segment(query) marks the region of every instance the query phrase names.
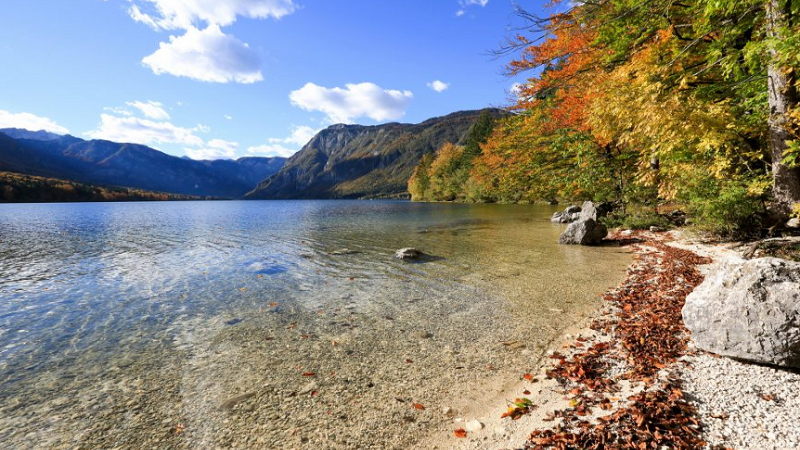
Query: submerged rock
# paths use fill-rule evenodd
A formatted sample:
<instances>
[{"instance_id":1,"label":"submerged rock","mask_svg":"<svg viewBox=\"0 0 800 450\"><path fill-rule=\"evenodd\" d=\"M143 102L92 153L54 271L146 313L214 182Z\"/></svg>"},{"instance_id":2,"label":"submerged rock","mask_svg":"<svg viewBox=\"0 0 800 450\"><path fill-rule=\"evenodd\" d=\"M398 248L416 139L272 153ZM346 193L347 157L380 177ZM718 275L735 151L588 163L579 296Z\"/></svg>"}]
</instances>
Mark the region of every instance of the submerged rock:
<instances>
[{"instance_id":1,"label":"submerged rock","mask_svg":"<svg viewBox=\"0 0 800 450\"><path fill-rule=\"evenodd\" d=\"M340 249L332 251L328 254L335 256L352 255L362 253L359 251L346 248L342 248L344 249Z\"/></svg>"},{"instance_id":2,"label":"submerged rock","mask_svg":"<svg viewBox=\"0 0 800 450\"><path fill-rule=\"evenodd\" d=\"M417 259L423 255L422 252L414 248L403 248L396 251L395 257L402 260L411 259Z\"/></svg>"},{"instance_id":3,"label":"submerged rock","mask_svg":"<svg viewBox=\"0 0 800 450\"><path fill-rule=\"evenodd\" d=\"M221 403L220 409L225 410L231 409L237 405L254 397L256 393L250 392L229 399Z\"/></svg>"},{"instance_id":4,"label":"submerged rock","mask_svg":"<svg viewBox=\"0 0 800 450\"><path fill-rule=\"evenodd\" d=\"M698 348L729 357L761 363L800 368L800 264L776 258L761 258L752 260L718 263L707 276L705 281L688 296L682 311L683 320Z\"/></svg>"}]
</instances>

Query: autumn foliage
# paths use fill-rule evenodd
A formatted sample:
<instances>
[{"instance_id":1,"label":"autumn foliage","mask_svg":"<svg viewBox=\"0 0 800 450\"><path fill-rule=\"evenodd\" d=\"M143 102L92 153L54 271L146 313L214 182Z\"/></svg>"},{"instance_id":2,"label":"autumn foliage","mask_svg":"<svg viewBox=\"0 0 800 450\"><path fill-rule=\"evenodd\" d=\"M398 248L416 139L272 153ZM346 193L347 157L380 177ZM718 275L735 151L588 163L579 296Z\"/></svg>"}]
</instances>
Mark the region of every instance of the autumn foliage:
<instances>
[{"instance_id":1,"label":"autumn foliage","mask_svg":"<svg viewBox=\"0 0 800 450\"><path fill-rule=\"evenodd\" d=\"M439 199L496 202L527 202L555 200L595 200L654 207L666 203L681 203L697 214L697 222L733 234L743 229L745 219L763 210L765 202L786 200L771 196L771 191L791 192L800 188L791 176L800 162L800 124L796 98L785 92L788 110L784 117L771 117L766 73L777 65L791 83L788 89L796 90L792 76L800 58L799 26L790 19L800 13L800 5L781 1L784 27L774 32L767 28L768 2L727 0L714 2L657 0L646 2L606 0L595 2L554 2L552 15L541 18L520 8L518 15L524 23L497 53L515 55L505 70L510 77L530 76L515 92L516 98L509 110L515 113L496 124L469 165L460 167L460 183L437 186L436 173L454 161L454 148L442 149L435 158L422 161L431 170L429 187L442 193ZM785 152L777 160L774 152L776 122L788 133ZM742 214L721 214L743 204ZM770 33L792 37L780 40L772 39ZM431 199L425 195L415 195L415 199Z\"/></svg>"}]
</instances>

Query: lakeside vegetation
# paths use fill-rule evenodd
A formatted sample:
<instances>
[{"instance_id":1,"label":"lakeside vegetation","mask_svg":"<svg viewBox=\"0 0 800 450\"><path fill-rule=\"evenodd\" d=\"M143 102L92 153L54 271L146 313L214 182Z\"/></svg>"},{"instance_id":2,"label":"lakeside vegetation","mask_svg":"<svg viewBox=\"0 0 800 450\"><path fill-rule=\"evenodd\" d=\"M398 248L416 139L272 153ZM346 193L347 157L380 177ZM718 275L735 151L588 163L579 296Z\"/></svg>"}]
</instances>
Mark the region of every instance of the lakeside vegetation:
<instances>
[{"instance_id":1,"label":"lakeside vegetation","mask_svg":"<svg viewBox=\"0 0 800 450\"><path fill-rule=\"evenodd\" d=\"M648 1L607 0L569 3L555 0L551 17L539 17L520 8L517 13L524 23L497 52L517 55L506 68L507 75L532 74L518 89L512 115L475 128L473 135L478 145L447 145L418 164L408 186L414 201L517 202L592 200L615 202L624 222L632 213L642 225L658 220L659 206L680 204L698 227L726 236L740 236L800 214L800 112L795 71L800 67L799 2L774 0Z\"/></svg>"},{"instance_id":2,"label":"lakeside vegetation","mask_svg":"<svg viewBox=\"0 0 800 450\"><path fill-rule=\"evenodd\" d=\"M199 200L205 198L201 197L148 191L133 188L98 186L85 184L66 180L26 175L8 172L0 172L0 203L25 202L87 202L110 201L158 201L181 200Z\"/></svg>"}]
</instances>

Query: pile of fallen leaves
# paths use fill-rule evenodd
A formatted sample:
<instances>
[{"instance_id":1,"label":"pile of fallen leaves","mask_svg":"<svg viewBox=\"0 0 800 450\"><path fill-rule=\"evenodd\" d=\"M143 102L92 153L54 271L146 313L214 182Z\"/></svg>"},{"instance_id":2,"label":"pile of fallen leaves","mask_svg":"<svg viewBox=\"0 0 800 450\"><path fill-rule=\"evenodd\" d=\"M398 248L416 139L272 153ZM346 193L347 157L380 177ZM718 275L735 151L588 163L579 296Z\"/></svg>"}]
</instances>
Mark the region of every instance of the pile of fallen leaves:
<instances>
[{"instance_id":1,"label":"pile of fallen leaves","mask_svg":"<svg viewBox=\"0 0 800 450\"><path fill-rule=\"evenodd\" d=\"M705 444L699 437L700 427L694 407L685 400L679 380L659 372L673 364L685 353L688 334L682 323L681 312L686 296L704 279L695 266L711 262L691 252L665 245L662 236L641 233L636 236L637 263L628 271L628 277L621 287L603 296L613 306L614 314L595 321L591 327L610 338L610 342L591 343L585 338L580 338L570 346L575 353L569 358L557 353L551 356L555 361L547 376L555 379L573 396L569 408L551 413L545 420L563 419L553 429L533 431L524 449L675 449L697 449ZM608 397L619 391L618 382L621 378L645 384L645 390L614 407ZM628 372L615 376L609 374L612 359L622 363ZM609 413L593 420L585 420L596 407Z\"/></svg>"}]
</instances>

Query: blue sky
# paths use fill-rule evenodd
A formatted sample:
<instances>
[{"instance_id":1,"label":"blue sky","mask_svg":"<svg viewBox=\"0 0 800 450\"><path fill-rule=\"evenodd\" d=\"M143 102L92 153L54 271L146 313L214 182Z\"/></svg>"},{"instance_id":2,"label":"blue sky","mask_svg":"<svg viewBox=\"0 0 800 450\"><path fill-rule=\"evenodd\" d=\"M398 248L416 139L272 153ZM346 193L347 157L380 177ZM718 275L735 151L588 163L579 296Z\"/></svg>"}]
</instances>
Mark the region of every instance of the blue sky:
<instances>
[{"instance_id":1,"label":"blue sky","mask_svg":"<svg viewBox=\"0 0 800 450\"><path fill-rule=\"evenodd\" d=\"M0 53L5 69L0 72L0 128L16 126L71 134L85 139L98 138L146 144L174 155L201 158L289 155L300 148L317 130L336 122L374 124L394 121L414 122L460 110L506 105L514 80L502 76L503 61L490 58L487 52L498 47L513 22L511 0L123 0L1 0L0 5Z\"/></svg>"}]
</instances>

